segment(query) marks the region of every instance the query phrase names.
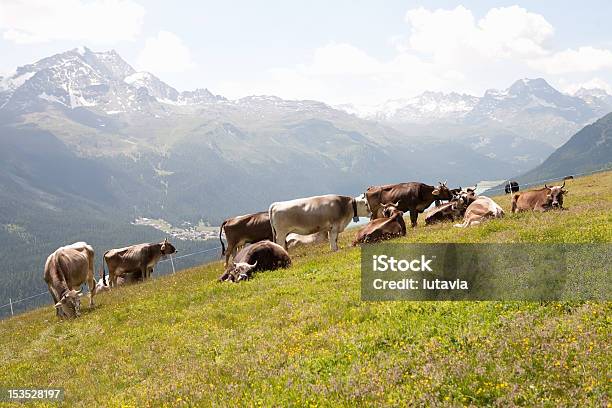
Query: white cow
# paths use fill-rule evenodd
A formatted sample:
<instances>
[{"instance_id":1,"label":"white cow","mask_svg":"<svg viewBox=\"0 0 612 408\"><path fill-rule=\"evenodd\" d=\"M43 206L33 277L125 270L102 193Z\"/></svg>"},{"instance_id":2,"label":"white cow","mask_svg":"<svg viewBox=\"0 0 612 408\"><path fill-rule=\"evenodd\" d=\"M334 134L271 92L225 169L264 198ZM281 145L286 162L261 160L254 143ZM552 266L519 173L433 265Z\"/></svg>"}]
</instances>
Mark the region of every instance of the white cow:
<instances>
[{"instance_id":1,"label":"white cow","mask_svg":"<svg viewBox=\"0 0 612 408\"><path fill-rule=\"evenodd\" d=\"M474 225L480 224L484 219L491 218L500 218L504 216L504 211L497 203L490 198L485 196L478 196L467 208L464 217L464 222L461 224L455 224L454 227L465 228Z\"/></svg>"},{"instance_id":2,"label":"white cow","mask_svg":"<svg viewBox=\"0 0 612 408\"><path fill-rule=\"evenodd\" d=\"M270 205L269 210L270 220L274 237L276 243L287 248L287 234L294 233L301 235L307 235L323 232L329 233L329 240L332 251L338 250L337 242L338 236L355 217L368 217L370 213L367 201L363 195L354 198L340 195L323 195L280 202L276 202Z\"/></svg>"}]
</instances>

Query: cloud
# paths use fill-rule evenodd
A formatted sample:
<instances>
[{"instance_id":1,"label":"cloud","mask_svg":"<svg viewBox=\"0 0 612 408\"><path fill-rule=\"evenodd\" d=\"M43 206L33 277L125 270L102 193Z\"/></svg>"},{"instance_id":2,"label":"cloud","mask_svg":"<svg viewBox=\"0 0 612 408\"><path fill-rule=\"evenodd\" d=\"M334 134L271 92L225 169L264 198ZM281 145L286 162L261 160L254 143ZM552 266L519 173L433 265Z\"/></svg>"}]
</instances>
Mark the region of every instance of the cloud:
<instances>
[{"instance_id":1,"label":"cloud","mask_svg":"<svg viewBox=\"0 0 612 408\"><path fill-rule=\"evenodd\" d=\"M155 73L176 73L183 72L195 67L190 50L176 34L166 31L160 31L156 37L151 37L147 38L144 49L140 52L137 62L139 69L146 70Z\"/></svg>"},{"instance_id":2,"label":"cloud","mask_svg":"<svg viewBox=\"0 0 612 408\"><path fill-rule=\"evenodd\" d=\"M249 94L273 94L290 99L315 99L334 104L352 103L363 106L377 104L390 99L408 98L427 90L438 91L454 91L481 95L489 87L507 87L519 78L544 76L548 74L576 73L565 78L546 76L550 81L562 85L586 80L590 78L577 78L578 73L609 67L612 62L612 52L591 47L582 47L575 51L555 52L553 48L555 29L542 15L518 6L492 8L479 18L472 11L462 6L449 9L429 9L421 7L408 10L405 16L407 31L399 35L389 36L386 46L392 47L391 57L378 57L353 44L332 42L312 50L311 54L299 64L271 69L264 75L243 82L237 81L219 84L219 91L233 98Z\"/></svg>"},{"instance_id":3,"label":"cloud","mask_svg":"<svg viewBox=\"0 0 612 408\"><path fill-rule=\"evenodd\" d=\"M422 8L409 10L406 14L406 20L412 29L408 41L409 49L432 56L436 62L447 63L470 56L490 58L511 58L545 54L543 44L554 32L552 25L542 16L517 6L493 8L481 19L477 21L471 11L461 5L451 10L440 9L432 11Z\"/></svg>"},{"instance_id":4,"label":"cloud","mask_svg":"<svg viewBox=\"0 0 612 408\"><path fill-rule=\"evenodd\" d=\"M600 78L593 78L587 81L575 83L568 83L565 81L560 82L561 89L565 92L569 94L573 94L577 92L580 88L589 89L601 89L605 90L608 94L612 95L612 85Z\"/></svg>"},{"instance_id":5,"label":"cloud","mask_svg":"<svg viewBox=\"0 0 612 408\"><path fill-rule=\"evenodd\" d=\"M4 39L20 44L42 43L57 40L74 40L105 44L111 44L123 40L133 40L141 31L145 11L143 7L131 0L95 0L86 2L81 0L59 0L55 1L37 0L1 0L0 5L0 30Z\"/></svg>"},{"instance_id":6,"label":"cloud","mask_svg":"<svg viewBox=\"0 0 612 408\"><path fill-rule=\"evenodd\" d=\"M589 46L577 48L577 50L568 49L564 51L558 52L546 57L530 61L529 65L546 73L551 74L560 74L580 72L592 72L612 68L612 51L605 49L600 49Z\"/></svg>"}]
</instances>

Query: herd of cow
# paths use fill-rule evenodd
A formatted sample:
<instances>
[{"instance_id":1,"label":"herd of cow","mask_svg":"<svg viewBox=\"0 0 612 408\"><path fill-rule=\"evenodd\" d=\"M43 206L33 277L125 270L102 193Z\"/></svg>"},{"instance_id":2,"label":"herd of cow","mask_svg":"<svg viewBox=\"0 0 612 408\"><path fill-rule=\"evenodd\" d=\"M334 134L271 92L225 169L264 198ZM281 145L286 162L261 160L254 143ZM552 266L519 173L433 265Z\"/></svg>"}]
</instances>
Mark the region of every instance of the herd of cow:
<instances>
[{"instance_id":1,"label":"herd of cow","mask_svg":"<svg viewBox=\"0 0 612 408\"><path fill-rule=\"evenodd\" d=\"M504 210L489 197L476 195L475 189L449 189L444 182L435 187L419 182L403 183L369 187L366 192L356 197L337 195L324 195L272 203L267 211L230 218L224 221L220 228L219 237L225 261L225 270L219 280L236 282L250 278L253 272L289 267L292 263L287 250L293 246L328 240L332 251L338 250L338 236L352 221L358 221L360 217L370 217L370 222L358 230L352 246L376 242L407 235L404 212L409 212L412 228L416 227L419 213L426 212L425 224L464 219L454 227L464 228L481 223L484 219L504 217ZM119 285L141 281L148 278L161 258L176 252L175 247L166 240L160 243L140 244L105 252L102 260L101 277L97 283L94 278L94 249L84 241L59 248L47 258L44 271L44 279L54 300L57 316L62 317L74 317L80 314L81 285L87 283L89 290L89 306L93 307L95 294ZM563 195L567 193L564 180L563 185L518 193L518 185L507 185L506 193L512 193L512 212L531 210L540 211L563 207ZM223 233L226 237L227 248L223 241ZM105 264L110 278L106 279Z\"/></svg>"}]
</instances>

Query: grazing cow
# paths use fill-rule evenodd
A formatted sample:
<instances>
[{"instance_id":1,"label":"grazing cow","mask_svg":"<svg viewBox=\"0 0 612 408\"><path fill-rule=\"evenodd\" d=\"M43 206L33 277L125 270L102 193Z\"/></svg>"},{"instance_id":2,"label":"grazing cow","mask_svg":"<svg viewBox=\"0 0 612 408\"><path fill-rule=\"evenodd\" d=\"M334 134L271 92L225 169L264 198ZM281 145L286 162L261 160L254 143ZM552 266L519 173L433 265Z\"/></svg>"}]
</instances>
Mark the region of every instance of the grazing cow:
<instances>
[{"instance_id":1,"label":"grazing cow","mask_svg":"<svg viewBox=\"0 0 612 408\"><path fill-rule=\"evenodd\" d=\"M508 182L507 182L504 189L506 194L514 193L519 191L519 186L518 182L514 181L510 181Z\"/></svg>"},{"instance_id":2,"label":"grazing cow","mask_svg":"<svg viewBox=\"0 0 612 408\"><path fill-rule=\"evenodd\" d=\"M565 176L563 179L564 181L567 180L573 180L574 178L574 176L572 175L567 175L569 176Z\"/></svg>"},{"instance_id":3,"label":"grazing cow","mask_svg":"<svg viewBox=\"0 0 612 408\"><path fill-rule=\"evenodd\" d=\"M254 271L275 270L281 268L285 268L291 266L291 260L288 253L284 248L277 244L268 240L264 240L244 247L236 256L231 264L226 267L224 274L220 277L219 281L225 281L229 280L235 282L250 279Z\"/></svg>"},{"instance_id":4,"label":"grazing cow","mask_svg":"<svg viewBox=\"0 0 612 408\"><path fill-rule=\"evenodd\" d=\"M315 244L327 241L328 239L328 233L325 231L307 235L301 235L293 233L288 234L286 239L288 248L297 247L301 245Z\"/></svg>"},{"instance_id":5,"label":"grazing cow","mask_svg":"<svg viewBox=\"0 0 612 408\"><path fill-rule=\"evenodd\" d=\"M472 197L473 201L468 205L465 211L464 220L463 224L456 224L453 226L463 228L473 225L477 225L487 218L500 218L504 216L504 212L502 208L490 198L485 196L477 196L473 195Z\"/></svg>"},{"instance_id":6,"label":"grazing cow","mask_svg":"<svg viewBox=\"0 0 612 408\"><path fill-rule=\"evenodd\" d=\"M163 256L172 254L176 252L176 248L165 239L163 242L154 244L152 243L139 244L117 249L111 249L104 254L102 268L102 276L105 277L104 261L108 267L110 282L111 287L117 286L119 277L131 274L140 276L143 281L149 277L156 265Z\"/></svg>"},{"instance_id":7,"label":"grazing cow","mask_svg":"<svg viewBox=\"0 0 612 408\"><path fill-rule=\"evenodd\" d=\"M354 246L365 243L371 243L406 235L406 225L403 216L403 212L397 210L397 204L382 204L384 217L372 220L362 228L358 232L355 239L352 244Z\"/></svg>"},{"instance_id":8,"label":"grazing cow","mask_svg":"<svg viewBox=\"0 0 612 408\"><path fill-rule=\"evenodd\" d=\"M369 216L369 211L366 199L363 195L355 198L339 195L324 195L272 203L269 209L270 219L275 242L287 248L286 236L290 233L296 233L300 235L307 235L322 232L328 233L329 240L332 251L338 250L337 244L338 234L343 231L353 218Z\"/></svg>"},{"instance_id":9,"label":"grazing cow","mask_svg":"<svg viewBox=\"0 0 612 408\"><path fill-rule=\"evenodd\" d=\"M44 269L44 279L52 296L55 303L56 312L58 317L67 317L72 318L80 315L80 307L81 285L87 282L89 289L89 306L93 308L94 304L93 297L96 293L96 289L94 277L94 251L92 247L84 242L78 242L71 245L61 247L48 256Z\"/></svg>"},{"instance_id":10,"label":"grazing cow","mask_svg":"<svg viewBox=\"0 0 612 408\"><path fill-rule=\"evenodd\" d=\"M253 243L265 240L273 240L273 236L268 212L258 212L258 213L239 216L225 220L220 227L219 238L221 242L222 250L222 255L225 255L225 266L227 266L231 255L235 257L237 249L247 243ZM227 250L225 247L221 235L224 230L227 242Z\"/></svg>"},{"instance_id":11,"label":"grazing cow","mask_svg":"<svg viewBox=\"0 0 612 408\"><path fill-rule=\"evenodd\" d=\"M546 211L553 208L563 209L563 197L568 191L564 190L565 180L562 185L549 187L545 183L545 187L540 189L515 194L512 199L512 213L531 210L538 211Z\"/></svg>"},{"instance_id":12,"label":"grazing cow","mask_svg":"<svg viewBox=\"0 0 612 408\"><path fill-rule=\"evenodd\" d=\"M403 183L369 187L365 194L370 209L372 213L372 219L381 218L383 209L382 204L386 204L399 202L398 210L405 212L410 211L411 227L416 227L417 223L418 213L422 213L426 209L436 200L452 200L452 195L445 183L441 183L436 187L417 182Z\"/></svg>"}]
</instances>

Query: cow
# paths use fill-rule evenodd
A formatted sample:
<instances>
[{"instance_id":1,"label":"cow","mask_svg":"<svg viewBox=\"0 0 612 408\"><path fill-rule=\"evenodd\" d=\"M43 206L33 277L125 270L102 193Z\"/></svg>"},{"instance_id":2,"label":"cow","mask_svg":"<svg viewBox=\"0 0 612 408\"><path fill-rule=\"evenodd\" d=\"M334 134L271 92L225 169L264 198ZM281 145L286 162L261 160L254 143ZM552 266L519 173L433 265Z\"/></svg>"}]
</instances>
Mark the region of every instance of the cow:
<instances>
[{"instance_id":1,"label":"cow","mask_svg":"<svg viewBox=\"0 0 612 408\"><path fill-rule=\"evenodd\" d=\"M411 227L416 227L419 212L420 214L431 205L435 200L451 200L453 197L451 192L446 185L446 183L441 183L436 187L417 182L407 182L409 183L392 184L380 186L373 186L368 188L365 194L370 209L372 213L372 219L381 218L383 209L382 204L386 204L399 202L398 210L405 212L410 211Z\"/></svg>"},{"instance_id":2,"label":"cow","mask_svg":"<svg viewBox=\"0 0 612 408\"><path fill-rule=\"evenodd\" d=\"M514 193L519 191L519 186L518 182L514 181L510 181L506 183L504 190L506 194Z\"/></svg>"},{"instance_id":3,"label":"cow","mask_svg":"<svg viewBox=\"0 0 612 408\"><path fill-rule=\"evenodd\" d=\"M458 202L454 200L447 203L442 204L428 210L425 214L425 221L426 225L430 225L436 223L446 221L454 221L460 218L464 215L456 203Z\"/></svg>"},{"instance_id":4,"label":"cow","mask_svg":"<svg viewBox=\"0 0 612 408\"><path fill-rule=\"evenodd\" d=\"M352 220L358 220L358 217L366 217L370 215L367 201L363 195L354 198L347 196L331 194L272 203L269 208L269 215L275 242L287 248L286 238L289 233L296 233L302 236L321 232L327 232L332 252L338 250L337 242L338 236Z\"/></svg>"},{"instance_id":5,"label":"cow","mask_svg":"<svg viewBox=\"0 0 612 408\"><path fill-rule=\"evenodd\" d=\"M475 193L476 185L475 187L466 189L465 191L461 189L454 189L450 191L453 192L453 198L448 203L442 204L428 210L427 209L425 221L426 225L430 225L434 223L446 221L454 221L464 216L466 209L477 197Z\"/></svg>"},{"instance_id":6,"label":"cow","mask_svg":"<svg viewBox=\"0 0 612 408\"><path fill-rule=\"evenodd\" d=\"M490 218L500 218L504 216L504 211L498 204L489 197L472 195L473 196L466 196L467 200L462 202L466 204L471 201L465 210L464 221L462 224L455 224L454 227L465 228L474 225L478 225L484 220Z\"/></svg>"},{"instance_id":7,"label":"cow","mask_svg":"<svg viewBox=\"0 0 612 408\"><path fill-rule=\"evenodd\" d=\"M354 241L353 240L352 246L356 246L365 243L372 243L397 237L406 235L406 225L403 216L403 212L397 210L397 203L395 204L382 204L384 217L372 220L366 225L359 230Z\"/></svg>"},{"instance_id":8,"label":"cow","mask_svg":"<svg viewBox=\"0 0 612 408\"><path fill-rule=\"evenodd\" d=\"M94 307L93 297L96 292L94 276L94 249L85 242L78 242L70 245L61 247L48 256L45 264L43 277L55 303L56 313L58 317L74 318L80 316L80 308L81 286L86 282L89 289L89 308Z\"/></svg>"},{"instance_id":9,"label":"cow","mask_svg":"<svg viewBox=\"0 0 612 408\"><path fill-rule=\"evenodd\" d=\"M565 184L565 180L561 186L553 186L549 187L545 184L544 188L515 194L512 199L512 212L515 213L522 211L526 211L530 210L543 212L554 208L563 209L563 196L569 192L564 190Z\"/></svg>"},{"instance_id":10,"label":"cow","mask_svg":"<svg viewBox=\"0 0 612 408\"><path fill-rule=\"evenodd\" d=\"M573 180L574 178L574 176L572 175L567 175L569 176L565 176L563 179L564 181L567 180Z\"/></svg>"},{"instance_id":11,"label":"cow","mask_svg":"<svg viewBox=\"0 0 612 408\"><path fill-rule=\"evenodd\" d=\"M231 264L227 266L224 273L219 279L221 281L228 281L237 282L250 279L254 271L274 270L291 266L291 260L288 253L284 248L277 244L268 240L264 240L246 246L238 252Z\"/></svg>"},{"instance_id":12,"label":"cow","mask_svg":"<svg viewBox=\"0 0 612 408\"><path fill-rule=\"evenodd\" d=\"M227 266L231 256L235 256L238 249L246 243L253 243L265 240L273 240L273 236L268 212L257 212L259 213L249 214L227 219L223 222L220 228L219 237L222 248L222 256L225 255L225 262L224 266ZM225 231L225 235L227 242L227 250L225 247L222 238L223 231Z\"/></svg>"},{"instance_id":13,"label":"cow","mask_svg":"<svg viewBox=\"0 0 612 408\"><path fill-rule=\"evenodd\" d=\"M104 262L107 265L109 274L110 286L114 287L118 285L118 277L132 274L139 275L143 281L149 277L156 265L163 256L170 255L177 252L174 246L166 239L162 242L158 243L149 243L139 244L117 249L111 249L104 254L102 261L102 276L105 277Z\"/></svg>"},{"instance_id":14,"label":"cow","mask_svg":"<svg viewBox=\"0 0 612 408\"><path fill-rule=\"evenodd\" d=\"M307 235L301 235L293 233L288 234L286 239L288 248L299 247L297 246L304 245L315 244L324 242L328 240L328 233L325 231Z\"/></svg>"}]
</instances>

